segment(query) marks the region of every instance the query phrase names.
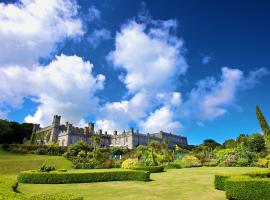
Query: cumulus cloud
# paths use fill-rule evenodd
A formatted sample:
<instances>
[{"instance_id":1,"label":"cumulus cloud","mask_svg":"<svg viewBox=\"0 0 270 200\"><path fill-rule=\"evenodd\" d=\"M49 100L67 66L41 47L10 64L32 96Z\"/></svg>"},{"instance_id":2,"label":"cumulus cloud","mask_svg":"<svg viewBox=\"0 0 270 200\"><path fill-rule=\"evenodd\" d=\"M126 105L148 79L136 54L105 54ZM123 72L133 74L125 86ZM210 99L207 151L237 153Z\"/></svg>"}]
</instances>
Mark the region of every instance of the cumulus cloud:
<instances>
[{"instance_id":1,"label":"cumulus cloud","mask_svg":"<svg viewBox=\"0 0 270 200\"><path fill-rule=\"evenodd\" d=\"M184 52L183 41L180 39L170 34L169 30L175 26L175 23L167 21L158 24L158 26L151 28L147 32L145 24L140 24L134 21L132 21L124 26L121 31L116 37L115 42L116 50L110 53L109 58L114 64L118 68L124 69L127 73L124 78L124 82L129 91L134 93L142 89L159 91L163 88L162 90L169 89L171 84L175 79L176 76L185 73L188 67L183 54Z\"/></svg>"},{"instance_id":2,"label":"cumulus cloud","mask_svg":"<svg viewBox=\"0 0 270 200\"><path fill-rule=\"evenodd\" d=\"M266 69L262 68L254 71L249 72L249 74L245 76L242 70L225 67L223 67L220 79L213 77L208 77L199 81L194 89L189 93L188 98L184 103L183 107L184 109L183 116L186 117L196 118L196 119L201 121L208 120L212 120L223 115L227 112L229 106L233 104L237 99L237 93L242 91L244 89L248 89L255 86L258 82L259 78L268 73Z\"/></svg>"},{"instance_id":3,"label":"cumulus cloud","mask_svg":"<svg viewBox=\"0 0 270 200\"><path fill-rule=\"evenodd\" d=\"M183 44L183 40L177 37L174 32L177 25L176 20L158 21L151 20L151 23L140 23L133 20L123 26L120 32L116 33L115 44L115 50L108 55L108 59L113 63L115 68L123 70L119 80L123 82L128 90L128 98L124 101L107 103L102 110L103 116L98 116L98 124L105 125L109 131L116 127L122 129L126 128L131 123L137 124L143 128L149 128L148 123L153 124L156 119L160 119L165 120L164 116L168 117L164 123L168 124L166 130L174 131L181 127L178 122L173 121L174 112L169 109L181 105L181 94L175 91L176 85L174 84L177 76L185 74L187 70L188 66L185 59L185 49ZM168 106L160 110L155 110L159 107L164 105ZM141 123L145 119L147 123ZM162 121L157 123L163 124ZM160 126L155 127L160 128Z\"/></svg>"},{"instance_id":4,"label":"cumulus cloud","mask_svg":"<svg viewBox=\"0 0 270 200\"><path fill-rule=\"evenodd\" d=\"M68 37L75 37L83 34L82 26L82 22L77 16L78 5L73 1L69 0L48 0L44 1L40 0L22 0L15 4L8 4L0 3L0 41L1 45L0 52L1 55L0 60L0 66L16 65L20 65L28 67L32 67L32 64L36 63L39 58L47 58L56 48L56 44L59 43Z\"/></svg>"},{"instance_id":5,"label":"cumulus cloud","mask_svg":"<svg viewBox=\"0 0 270 200\"><path fill-rule=\"evenodd\" d=\"M2 77L0 80L0 94L1 92L0 102L8 102L14 106L20 105L25 97L31 98L35 101L39 103L39 105L36 111L33 115L28 115L25 119L26 122L37 122L46 125L50 123L53 115L55 114L59 114L63 116L64 120L68 120L74 123L79 123L80 120L90 113L94 113L97 111L98 103L98 98L94 96L97 90L103 89L103 83L106 78L102 75L93 76L92 71L93 65L87 61L83 61L79 56L68 56L62 55L56 57L56 59L46 66L36 66L31 70L25 67L9 66L11 67L0 68L0 73Z\"/></svg>"},{"instance_id":6,"label":"cumulus cloud","mask_svg":"<svg viewBox=\"0 0 270 200\"><path fill-rule=\"evenodd\" d=\"M169 108L164 106L164 107L161 108L154 111L155 112L150 113L149 117L144 121L141 122L140 125L141 126L143 131L146 132L157 132L163 130L161 131L172 132L176 132L182 129L182 124L178 121L174 119L174 112Z\"/></svg>"},{"instance_id":7,"label":"cumulus cloud","mask_svg":"<svg viewBox=\"0 0 270 200\"><path fill-rule=\"evenodd\" d=\"M111 32L108 30L104 28L100 29L96 29L89 35L87 39L89 43L90 43L92 47L96 48L102 41L106 40L110 40L111 38Z\"/></svg>"}]
</instances>

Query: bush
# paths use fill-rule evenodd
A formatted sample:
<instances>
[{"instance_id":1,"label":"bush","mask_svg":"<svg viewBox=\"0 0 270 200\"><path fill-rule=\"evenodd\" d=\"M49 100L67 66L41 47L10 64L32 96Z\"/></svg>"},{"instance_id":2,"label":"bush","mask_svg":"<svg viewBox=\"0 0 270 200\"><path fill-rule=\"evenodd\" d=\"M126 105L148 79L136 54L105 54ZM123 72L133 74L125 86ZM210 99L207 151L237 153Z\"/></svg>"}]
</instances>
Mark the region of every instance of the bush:
<instances>
[{"instance_id":1,"label":"bush","mask_svg":"<svg viewBox=\"0 0 270 200\"><path fill-rule=\"evenodd\" d=\"M49 172L55 170L55 167L54 166L50 166L42 165L39 170L39 172Z\"/></svg>"},{"instance_id":2,"label":"bush","mask_svg":"<svg viewBox=\"0 0 270 200\"><path fill-rule=\"evenodd\" d=\"M182 168L181 164L177 163L168 163L165 167L165 168L170 169L178 169Z\"/></svg>"},{"instance_id":3,"label":"bush","mask_svg":"<svg viewBox=\"0 0 270 200\"><path fill-rule=\"evenodd\" d=\"M129 158L130 159L126 159L125 162L124 160L121 166L121 168L125 169L129 169L134 166L138 165L138 159L137 158L133 159Z\"/></svg>"},{"instance_id":4,"label":"bush","mask_svg":"<svg viewBox=\"0 0 270 200\"><path fill-rule=\"evenodd\" d=\"M204 161L203 166L210 167L217 166L218 165L218 161L216 160L211 160L206 162L205 163Z\"/></svg>"},{"instance_id":5,"label":"bush","mask_svg":"<svg viewBox=\"0 0 270 200\"><path fill-rule=\"evenodd\" d=\"M131 169L136 170L140 170L149 171L151 173L155 173L162 172L164 171L164 167L162 166L132 166Z\"/></svg>"},{"instance_id":6,"label":"bush","mask_svg":"<svg viewBox=\"0 0 270 200\"><path fill-rule=\"evenodd\" d=\"M255 166L260 167L267 168L268 166L269 161L266 159L258 159L258 160L255 164Z\"/></svg>"},{"instance_id":7,"label":"bush","mask_svg":"<svg viewBox=\"0 0 270 200\"><path fill-rule=\"evenodd\" d=\"M225 182L226 197L229 199L246 200L269 200L270 196L270 178L252 178L248 176L237 176L227 179Z\"/></svg>"},{"instance_id":8,"label":"bush","mask_svg":"<svg viewBox=\"0 0 270 200\"><path fill-rule=\"evenodd\" d=\"M186 157L185 155L182 159L182 160L176 162L182 165L181 166L185 168L192 167L198 167L202 166L202 164L198 158L194 156L188 155Z\"/></svg>"},{"instance_id":9,"label":"bush","mask_svg":"<svg viewBox=\"0 0 270 200\"><path fill-rule=\"evenodd\" d=\"M72 183L86 183L91 182L114 181L132 180L145 181L150 181L150 173L138 170L114 170L82 171L78 171L74 170L74 171L61 172L57 171L53 171L45 173L40 172L26 171L19 173L17 178L19 183L24 183L47 184L51 184Z\"/></svg>"}]
</instances>

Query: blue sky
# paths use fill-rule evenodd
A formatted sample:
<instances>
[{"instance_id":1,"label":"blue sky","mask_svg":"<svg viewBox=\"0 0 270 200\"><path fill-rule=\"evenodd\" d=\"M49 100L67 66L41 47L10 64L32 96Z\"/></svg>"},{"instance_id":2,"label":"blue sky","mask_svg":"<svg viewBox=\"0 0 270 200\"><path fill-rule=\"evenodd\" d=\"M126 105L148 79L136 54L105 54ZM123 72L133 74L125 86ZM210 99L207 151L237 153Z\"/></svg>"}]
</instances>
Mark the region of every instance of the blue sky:
<instances>
[{"instance_id":1,"label":"blue sky","mask_svg":"<svg viewBox=\"0 0 270 200\"><path fill-rule=\"evenodd\" d=\"M268 92L270 84L269 74L270 28L269 2L265 1L143 1L106 0L86 1L81 0L73 1L54 0L42 1L24 0L20 1L3 1L0 5L0 42L3 46L0 50L0 117L20 122L32 122L47 126L54 114L62 115L62 122L71 121L74 125L83 126L90 121L96 121L96 127L110 131L128 129L131 125L145 133L163 130L186 136L190 144L197 144L209 138L222 142L226 139L235 137L241 133L252 133L261 131L255 115L255 104L260 105L267 119L270 119L269 103L270 99Z\"/></svg>"}]
</instances>

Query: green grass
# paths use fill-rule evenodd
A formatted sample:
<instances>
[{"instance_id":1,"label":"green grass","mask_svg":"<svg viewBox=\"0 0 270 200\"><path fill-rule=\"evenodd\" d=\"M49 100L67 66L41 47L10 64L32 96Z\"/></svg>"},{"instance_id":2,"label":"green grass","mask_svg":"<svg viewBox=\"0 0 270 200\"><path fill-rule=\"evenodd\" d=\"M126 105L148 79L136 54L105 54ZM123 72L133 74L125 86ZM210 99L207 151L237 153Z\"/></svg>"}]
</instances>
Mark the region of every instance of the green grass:
<instances>
[{"instance_id":1,"label":"green grass","mask_svg":"<svg viewBox=\"0 0 270 200\"><path fill-rule=\"evenodd\" d=\"M0 175L12 175L16 174L21 171L26 170L37 169L43 164L49 165L53 165L57 168L62 168L71 169L72 167L72 163L64 157L58 156L35 155L31 154L16 154L0 150Z\"/></svg>"},{"instance_id":2,"label":"green grass","mask_svg":"<svg viewBox=\"0 0 270 200\"><path fill-rule=\"evenodd\" d=\"M255 168L245 168L205 167L199 168L173 169L166 170L167 172L151 174L152 181L148 182L130 181L101 182L95 183L65 184L19 184L19 190L24 194L45 194L43 193L54 194L58 193L65 194L73 194L79 196L83 196L85 200L102 200L106 199L115 200L121 199L130 200L135 200L139 199L148 200L178 199L185 200L225 200L225 192L214 189L214 174L229 173L239 173L257 171L264 171L267 169ZM62 157L52 156L32 155L26 154L20 155L0 151L0 175L6 174L15 179L18 172L22 170L37 169L44 163L57 166L59 168L71 169L71 163L66 159Z\"/></svg>"},{"instance_id":3,"label":"green grass","mask_svg":"<svg viewBox=\"0 0 270 200\"><path fill-rule=\"evenodd\" d=\"M98 200L107 199L113 200L120 199L125 199L129 200L136 199L153 200L170 199L193 200L225 200L225 192L214 189L214 174L219 173L238 173L262 170L266 169L254 168L234 168L212 167L203 167L201 168L171 169L166 172L162 173L151 174L151 179L154 181L146 182L138 182L134 181L122 182L106 182L94 183L72 184L53 185L35 184L20 184L19 189L22 192L27 194L36 193L67 193L78 194L84 197L85 200L100 199Z\"/></svg>"}]
</instances>

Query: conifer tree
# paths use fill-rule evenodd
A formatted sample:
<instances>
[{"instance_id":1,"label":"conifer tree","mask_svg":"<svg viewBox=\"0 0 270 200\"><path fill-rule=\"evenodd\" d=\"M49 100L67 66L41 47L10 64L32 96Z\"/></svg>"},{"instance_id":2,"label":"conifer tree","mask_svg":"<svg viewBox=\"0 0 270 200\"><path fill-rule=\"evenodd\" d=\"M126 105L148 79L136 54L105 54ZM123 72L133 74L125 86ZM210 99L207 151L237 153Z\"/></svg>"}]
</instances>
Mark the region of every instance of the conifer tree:
<instances>
[{"instance_id":1,"label":"conifer tree","mask_svg":"<svg viewBox=\"0 0 270 200\"><path fill-rule=\"evenodd\" d=\"M267 146L270 151L270 129L265 119L263 114L260 109L258 105L256 107L256 112L257 118L260 124L262 130L264 134Z\"/></svg>"}]
</instances>

